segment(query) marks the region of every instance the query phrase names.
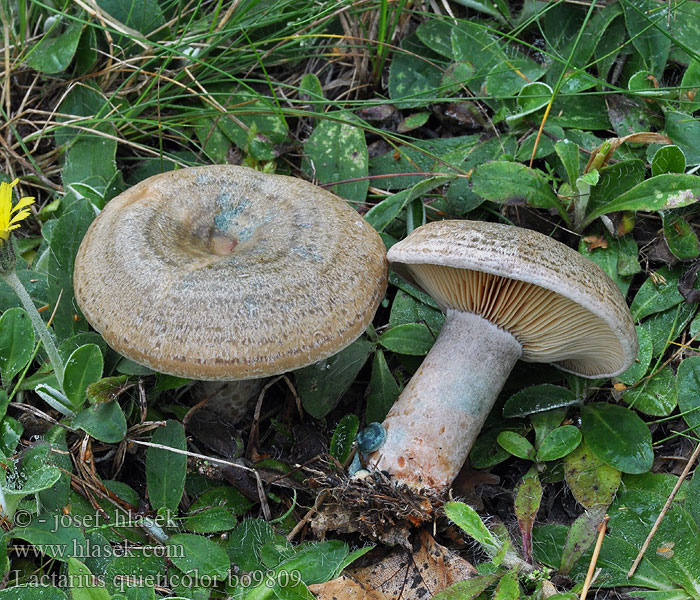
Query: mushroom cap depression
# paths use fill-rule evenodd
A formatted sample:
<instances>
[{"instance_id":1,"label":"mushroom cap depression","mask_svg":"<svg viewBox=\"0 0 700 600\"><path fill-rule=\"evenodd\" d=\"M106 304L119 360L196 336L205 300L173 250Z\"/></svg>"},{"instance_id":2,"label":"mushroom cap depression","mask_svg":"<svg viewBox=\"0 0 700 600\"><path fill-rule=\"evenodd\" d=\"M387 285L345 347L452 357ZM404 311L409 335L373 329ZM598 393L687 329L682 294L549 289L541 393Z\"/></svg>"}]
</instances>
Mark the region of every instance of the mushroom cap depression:
<instances>
[{"instance_id":1,"label":"mushroom cap depression","mask_svg":"<svg viewBox=\"0 0 700 600\"><path fill-rule=\"evenodd\" d=\"M391 247L387 255L393 269L400 275L432 296L443 310L450 308L480 315L513 335L523 347L522 360L530 362L549 362L564 370L589 378L614 376L629 368L638 353L634 324L625 300L616 285L597 265L574 250L538 232L496 223L448 220L429 223L413 231L408 237Z\"/></svg>"},{"instance_id":2,"label":"mushroom cap depression","mask_svg":"<svg viewBox=\"0 0 700 600\"><path fill-rule=\"evenodd\" d=\"M82 242L75 261L74 284L76 299L86 318L114 350L135 361L165 373L204 380L237 380L268 376L299 368L333 355L354 341L369 324L386 288L387 269L384 244L378 234L345 201L323 189L296 178L262 173L245 167L222 165L181 169L150 177L111 200L91 225Z\"/></svg>"}]
</instances>

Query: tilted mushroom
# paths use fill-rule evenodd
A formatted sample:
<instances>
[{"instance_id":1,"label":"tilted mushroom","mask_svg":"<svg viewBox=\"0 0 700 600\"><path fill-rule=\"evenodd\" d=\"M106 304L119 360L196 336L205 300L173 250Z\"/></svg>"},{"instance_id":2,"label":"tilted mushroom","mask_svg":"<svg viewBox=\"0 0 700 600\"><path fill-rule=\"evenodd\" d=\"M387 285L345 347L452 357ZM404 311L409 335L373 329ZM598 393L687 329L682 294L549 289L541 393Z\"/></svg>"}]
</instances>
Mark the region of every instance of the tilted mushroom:
<instances>
[{"instance_id":1,"label":"tilted mushroom","mask_svg":"<svg viewBox=\"0 0 700 600\"><path fill-rule=\"evenodd\" d=\"M187 168L150 177L110 201L90 226L77 254L74 273L75 297L86 318L113 349L132 360L164 373L202 380L240 380L264 377L303 367L337 353L361 335L370 322L386 288L387 267L383 242L376 232L346 202L327 191L297 178L261 173L249 168L225 165Z\"/></svg>"},{"instance_id":2,"label":"tilted mushroom","mask_svg":"<svg viewBox=\"0 0 700 600\"><path fill-rule=\"evenodd\" d=\"M393 475L413 488L431 488L440 492L449 486L462 466L505 381L517 360L552 363L563 370L590 378L615 376L630 366L636 357L637 344L633 321L626 304L616 285L597 265L570 248L537 232L500 224L464 221L443 221L426 224L389 249L388 259L398 274L432 296L447 316L437 341L382 423L388 435L385 444L370 456L370 464Z\"/></svg>"}]
</instances>

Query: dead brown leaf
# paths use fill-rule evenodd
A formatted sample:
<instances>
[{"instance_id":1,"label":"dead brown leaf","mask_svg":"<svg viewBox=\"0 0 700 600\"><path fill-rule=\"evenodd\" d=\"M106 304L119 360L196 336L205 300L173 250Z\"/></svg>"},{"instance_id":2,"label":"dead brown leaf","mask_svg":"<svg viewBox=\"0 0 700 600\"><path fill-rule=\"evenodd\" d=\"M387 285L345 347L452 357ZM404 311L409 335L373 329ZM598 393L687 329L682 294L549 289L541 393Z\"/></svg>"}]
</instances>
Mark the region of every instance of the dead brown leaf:
<instances>
[{"instance_id":1,"label":"dead brown leaf","mask_svg":"<svg viewBox=\"0 0 700 600\"><path fill-rule=\"evenodd\" d=\"M311 590L319 600L423 600L432 596L454 583L476 575L476 571L471 564L449 549L439 544L425 531L420 531L417 535L412 551L402 548L396 548L383 558L366 567L351 568L342 576L329 582L310 586Z\"/></svg>"}]
</instances>

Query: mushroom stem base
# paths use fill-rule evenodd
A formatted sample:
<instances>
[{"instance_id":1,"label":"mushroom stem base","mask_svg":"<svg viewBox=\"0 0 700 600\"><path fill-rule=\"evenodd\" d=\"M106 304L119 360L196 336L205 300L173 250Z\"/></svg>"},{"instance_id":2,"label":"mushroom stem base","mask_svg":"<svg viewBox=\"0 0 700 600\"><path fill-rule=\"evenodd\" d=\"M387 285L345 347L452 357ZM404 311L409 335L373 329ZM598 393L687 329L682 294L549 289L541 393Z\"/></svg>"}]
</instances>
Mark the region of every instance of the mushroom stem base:
<instances>
[{"instance_id":1,"label":"mushroom stem base","mask_svg":"<svg viewBox=\"0 0 700 600\"><path fill-rule=\"evenodd\" d=\"M461 468L506 379L522 353L522 347L513 335L499 328L480 316L448 309L444 326L436 342L415 374L390 411L383 423L387 433L387 440L383 446L369 457L370 464L379 469L388 471L401 481L415 488L430 488L441 491L449 486Z\"/></svg>"}]
</instances>

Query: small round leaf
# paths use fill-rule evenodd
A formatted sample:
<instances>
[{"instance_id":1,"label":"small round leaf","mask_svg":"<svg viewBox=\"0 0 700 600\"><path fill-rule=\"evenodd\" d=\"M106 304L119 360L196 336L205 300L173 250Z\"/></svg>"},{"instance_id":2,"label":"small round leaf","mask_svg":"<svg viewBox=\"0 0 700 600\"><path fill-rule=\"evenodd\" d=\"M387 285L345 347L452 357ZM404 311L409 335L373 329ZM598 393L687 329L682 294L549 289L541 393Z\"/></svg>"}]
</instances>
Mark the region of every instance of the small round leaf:
<instances>
[{"instance_id":1,"label":"small round leaf","mask_svg":"<svg viewBox=\"0 0 700 600\"><path fill-rule=\"evenodd\" d=\"M582 436L578 428L572 425L564 425L553 430L545 437L537 453L537 461L549 461L564 457L574 451L581 441Z\"/></svg>"},{"instance_id":2,"label":"small round leaf","mask_svg":"<svg viewBox=\"0 0 700 600\"><path fill-rule=\"evenodd\" d=\"M498 434L497 440L498 444L513 455L523 459L534 460L535 454L535 450L531 443L523 436L517 433L510 431L504 431Z\"/></svg>"}]
</instances>

